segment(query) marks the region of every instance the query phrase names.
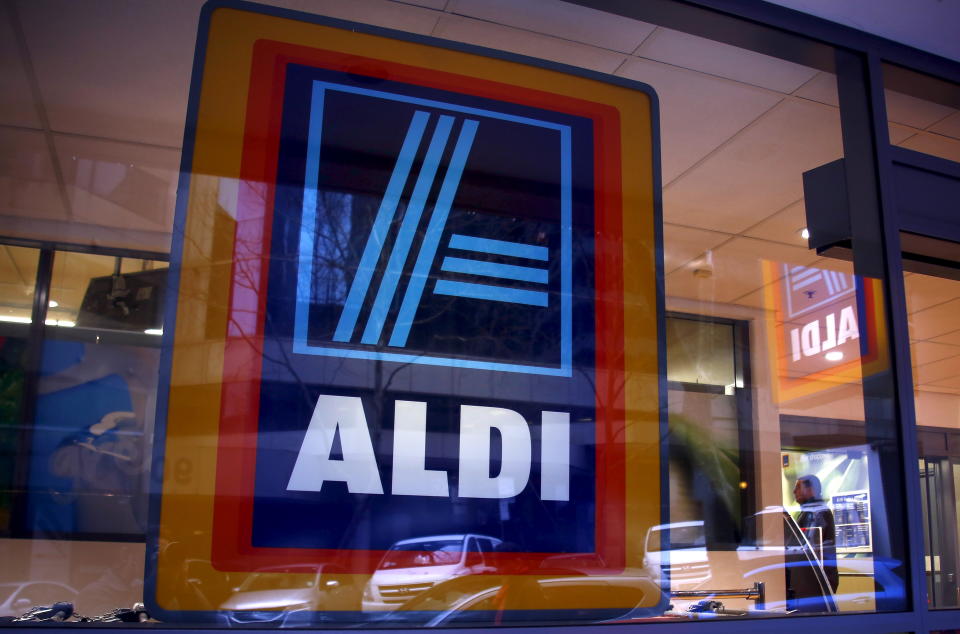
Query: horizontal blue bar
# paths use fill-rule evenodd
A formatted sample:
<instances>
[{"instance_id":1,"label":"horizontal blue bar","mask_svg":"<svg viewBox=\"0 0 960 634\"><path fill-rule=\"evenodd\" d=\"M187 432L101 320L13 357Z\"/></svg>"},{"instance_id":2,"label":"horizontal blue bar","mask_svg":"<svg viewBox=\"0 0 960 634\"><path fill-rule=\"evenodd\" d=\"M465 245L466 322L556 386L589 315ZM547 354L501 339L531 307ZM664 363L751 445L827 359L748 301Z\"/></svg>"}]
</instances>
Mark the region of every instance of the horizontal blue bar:
<instances>
[{"instance_id":1,"label":"horizontal blue bar","mask_svg":"<svg viewBox=\"0 0 960 634\"><path fill-rule=\"evenodd\" d=\"M546 307L548 303L548 293L541 291L534 291L481 284L443 280L437 280L434 290L435 294L447 295L477 299L515 303Z\"/></svg>"},{"instance_id":2,"label":"horizontal blue bar","mask_svg":"<svg viewBox=\"0 0 960 634\"><path fill-rule=\"evenodd\" d=\"M462 273L545 284L548 282L548 270L529 267L466 259L448 256L443 259L441 270L458 273Z\"/></svg>"},{"instance_id":3,"label":"horizontal blue bar","mask_svg":"<svg viewBox=\"0 0 960 634\"><path fill-rule=\"evenodd\" d=\"M572 370L570 366L555 367L506 363L446 357L438 357L421 354L395 353L382 351L324 347L306 344L301 340L295 340L293 346L293 351L298 354L365 360L379 360L402 364L419 364L431 366L461 368L479 370L488 370L549 376L568 377L572 376Z\"/></svg>"},{"instance_id":4,"label":"horizontal blue bar","mask_svg":"<svg viewBox=\"0 0 960 634\"><path fill-rule=\"evenodd\" d=\"M519 257L547 261L549 253L548 248L540 246L485 238L452 234L449 244L450 248L500 255Z\"/></svg>"}]
</instances>

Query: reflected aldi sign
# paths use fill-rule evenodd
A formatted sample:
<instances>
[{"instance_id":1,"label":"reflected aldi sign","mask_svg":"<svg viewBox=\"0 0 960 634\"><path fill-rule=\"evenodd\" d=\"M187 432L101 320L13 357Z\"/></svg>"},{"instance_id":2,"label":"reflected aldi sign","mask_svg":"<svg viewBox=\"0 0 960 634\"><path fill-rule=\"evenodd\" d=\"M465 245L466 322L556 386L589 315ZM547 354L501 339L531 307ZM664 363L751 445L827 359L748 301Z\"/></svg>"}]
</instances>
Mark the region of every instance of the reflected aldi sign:
<instances>
[{"instance_id":1,"label":"reflected aldi sign","mask_svg":"<svg viewBox=\"0 0 960 634\"><path fill-rule=\"evenodd\" d=\"M770 347L771 367L775 368L775 392L780 402L861 380L863 373L876 371L882 367L885 359L878 344L878 334L883 327L881 290L877 280L827 269L768 261L764 263L765 285L765 304L768 310L768 334L772 339Z\"/></svg>"},{"instance_id":2,"label":"reflected aldi sign","mask_svg":"<svg viewBox=\"0 0 960 634\"><path fill-rule=\"evenodd\" d=\"M395 34L274 10L255 12L226 3L207 6L201 31L207 36L192 97L193 143L180 200L176 329L166 334L169 394L164 401L156 477L160 495L153 514L151 589L155 608L170 618L216 610L182 585L182 570L216 596L255 574L258 588L280 588L307 565L335 571L345 583L363 586L395 546L440 541L482 550L485 573L533 576L580 561L587 574L630 575L642 568L644 534L665 520L660 516L661 360L658 339L663 296L657 282L659 228L654 172L655 102L646 87L529 63L395 38ZM316 610L356 611L361 605L330 597Z\"/></svg>"}]
</instances>

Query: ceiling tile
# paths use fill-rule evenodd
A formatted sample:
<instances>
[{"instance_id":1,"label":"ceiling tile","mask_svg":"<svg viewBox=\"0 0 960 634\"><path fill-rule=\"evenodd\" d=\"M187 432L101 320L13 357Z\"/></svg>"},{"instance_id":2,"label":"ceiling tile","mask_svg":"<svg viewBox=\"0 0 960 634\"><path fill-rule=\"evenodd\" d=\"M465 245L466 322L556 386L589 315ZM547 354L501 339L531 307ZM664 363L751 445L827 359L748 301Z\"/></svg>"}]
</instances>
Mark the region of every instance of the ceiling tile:
<instances>
[{"instance_id":1,"label":"ceiling tile","mask_svg":"<svg viewBox=\"0 0 960 634\"><path fill-rule=\"evenodd\" d=\"M912 314L960 296L960 282L932 276L913 273L905 273L904 280L906 298L907 312ZM911 339L923 339L927 337L918 337L911 331Z\"/></svg>"},{"instance_id":2,"label":"ceiling tile","mask_svg":"<svg viewBox=\"0 0 960 634\"><path fill-rule=\"evenodd\" d=\"M954 138L923 132L914 135L902 142L896 143L896 145L920 152L926 153L960 163L960 140Z\"/></svg>"},{"instance_id":3,"label":"ceiling tile","mask_svg":"<svg viewBox=\"0 0 960 634\"><path fill-rule=\"evenodd\" d=\"M666 276L666 295L726 303L730 303L763 287L763 261L771 260L806 266L819 259L816 254L801 247L791 247L762 240L739 237L731 240L712 250L700 260L675 270ZM693 274L695 269L712 270L712 275L704 277Z\"/></svg>"},{"instance_id":4,"label":"ceiling tile","mask_svg":"<svg viewBox=\"0 0 960 634\"><path fill-rule=\"evenodd\" d=\"M931 341L953 345L960 346L960 329L958 329L936 337L932 338Z\"/></svg>"},{"instance_id":5,"label":"ceiling tile","mask_svg":"<svg viewBox=\"0 0 960 634\"><path fill-rule=\"evenodd\" d=\"M954 363L954 373L953 375L940 380L934 381L929 383L930 387L939 388L955 391L960 390L960 361Z\"/></svg>"},{"instance_id":6,"label":"ceiling tile","mask_svg":"<svg viewBox=\"0 0 960 634\"><path fill-rule=\"evenodd\" d=\"M948 136L956 139L960 139L960 110L951 115L929 128L929 131L942 135Z\"/></svg>"},{"instance_id":7,"label":"ceiling tile","mask_svg":"<svg viewBox=\"0 0 960 634\"><path fill-rule=\"evenodd\" d=\"M397 2L403 4L410 4L424 7L436 10L443 10L450 0L394 0Z\"/></svg>"},{"instance_id":8,"label":"ceiling tile","mask_svg":"<svg viewBox=\"0 0 960 634\"><path fill-rule=\"evenodd\" d=\"M458 16L443 16L439 21L433 34L441 38L478 45L563 63L610 74L619 67L625 58L623 54L570 41L482 21Z\"/></svg>"},{"instance_id":9,"label":"ceiling tile","mask_svg":"<svg viewBox=\"0 0 960 634\"><path fill-rule=\"evenodd\" d=\"M810 80L793 93L796 96L815 101L821 103L838 107L839 103L836 75L824 72L820 72Z\"/></svg>"},{"instance_id":10,"label":"ceiling tile","mask_svg":"<svg viewBox=\"0 0 960 634\"><path fill-rule=\"evenodd\" d=\"M684 266L710 249L729 239L729 235L687 227L669 224L664 224L664 272L669 273L680 267Z\"/></svg>"},{"instance_id":11,"label":"ceiling tile","mask_svg":"<svg viewBox=\"0 0 960 634\"><path fill-rule=\"evenodd\" d=\"M14 31L9 19L11 14L7 11L0 11L0 124L36 128L41 128L41 123L36 110L27 74L22 60Z\"/></svg>"},{"instance_id":12,"label":"ceiling tile","mask_svg":"<svg viewBox=\"0 0 960 634\"><path fill-rule=\"evenodd\" d=\"M921 366L953 357L960 357L960 346L956 346L934 343L923 341L915 341L911 343L911 361L913 366Z\"/></svg>"},{"instance_id":13,"label":"ceiling tile","mask_svg":"<svg viewBox=\"0 0 960 634\"><path fill-rule=\"evenodd\" d=\"M654 29L653 25L609 13L554 0L485 0L481 2L474 0L452 0L446 10L452 13L463 15L626 53L632 53Z\"/></svg>"},{"instance_id":14,"label":"ceiling tile","mask_svg":"<svg viewBox=\"0 0 960 634\"><path fill-rule=\"evenodd\" d=\"M911 338L917 340L931 340L946 343L941 337L956 330L960 324L958 317L960 313L960 299L953 299L913 313L908 318Z\"/></svg>"},{"instance_id":15,"label":"ceiling tile","mask_svg":"<svg viewBox=\"0 0 960 634\"><path fill-rule=\"evenodd\" d=\"M646 83L656 91L660 105L662 178L664 183L669 183L780 101L782 97L776 93L656 62L631 57L616 74Z\"/></svg>"},{"instance_id":16,"label":"ceiling tile","mask_svg":"<svg viewBox=\"0 0 960 634\"><path fill-rule=\"evenodd\" d=\"M806 215L804 201L800 200L780 211L768 217L756 225L747 230L744 235L803 247L807 247L807 240L802 237L801 232L806 225Z\"/></svg>"},{"instance_id":17,"label":"ceiling tile","mask_svg":"<svg viewBox=\"0 0 960 634\"><path fill-rule=\"evenodd\" d=\"M70 189L71 202L76 221L92 224L105 224L115 228L127 229L171 232L179 171L180 151L155 147L66 136L56 136L55 143L65 182Z\"/></svg>"},{"instance_id":18,"label":"ceiling tile","mask_svg":"<svg viewBox=\"0 0 960 634\"><path fill-rule=\"evenodd\" d=\"M55 130L178 147L182 140L189 82L200 6L199 0L153 3L147 2L133 3L120 0L101 0L91 3L66 0L50 0L43 2L20 2L20 15L51 127Z\"/></svg>"},{"instance_id":19,"label":"ceiling tile","mask_svg":"<svg viewBox=\"0 0 960 634\"><path fill-rule=\"evenodd\" d=\"M887 116L888 120L917 128L924 129L933 124L940 121L955 111L948 107L901 93L889 90L885 90Z\"/></svg>"},{"instance_id":20,"label":"ceiling tile","mask_svg":"<svg viewBox=\"0 0 960 634\"><path fill-rule=\"evenodd\" d=\"M664 189L664 219L668 222L734 233L739 233L799 200L803 196L802 173L836 159L842 156L838 109L808 101L789 99L779 104L713 154Z\"/></svg>"},{"instance_id":21,"label":"ceiling tile","mask_svg":"<svg viewBox=\"0 0 960 634\"><path fill-rule=\"evenodd\" d=\"M918 366L914 371L914 382L917 384L932 384L947 380L960 375L960 360L956 357L952 357Z\"/></svg>"},{"instance_id":22,"label":"ceiling tile","mask_svg":"<svg viewBox=\"0 0 960 634\"><path fill-rule=\"evenodd\" d=\"M919 131L913 128L894 123L888 123L888 132L891 144L900 145L909 138L919 133Z\"/></svg>"},{"instance_id":23,"label":"ceiling tile","mask_svg":"<svg viewBox=\"0 0 960 634\"><path fill-rule=\"evenodd\" d=\"M817 74L817 70L737 47L666 28L658 28L637 51L638 56L774 90L783 93L791 93Z\"/></svg>"},{"instance_id":24,"label":"ceiling tile","mask_svg":"<svg viewBox=\"0 0 960 634\"><path fill-rule=\"evenodd\" d=\"M21 216L34 218L65 219L67 214L58 189L53 163L50 158L44 132L10 128L0 128L0 216Z\"/></svg>"}]
</instances>

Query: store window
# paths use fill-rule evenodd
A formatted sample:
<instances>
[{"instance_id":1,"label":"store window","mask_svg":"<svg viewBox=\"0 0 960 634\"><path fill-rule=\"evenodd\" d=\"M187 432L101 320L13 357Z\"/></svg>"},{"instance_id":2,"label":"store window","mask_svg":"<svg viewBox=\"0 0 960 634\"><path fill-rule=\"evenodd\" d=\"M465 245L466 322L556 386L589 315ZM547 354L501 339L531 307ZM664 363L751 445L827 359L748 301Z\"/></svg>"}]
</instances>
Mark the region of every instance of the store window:
<instances>
[{"instance_id":1,"label":"store window","mask_svg":"<svg viewBox=\"0 0 960 634\"><path fill-rule=\"evenodd\" d=\"M920 460L919 467L923 507L926 580L929 604L934 608L947 608L960 606L960 585L958 579L960 564L960 515L957 508L960 503L960 333L954 312L960 304L960 281L909 272L904 275L910 331L910 343Z\"/></svg>"},{"instance_id":2,"label":"store window","mask_svg":"<svg viewBox=\"0 0 960 634\"><path fill-rule=\"evenodd\" d=\"M301 232L277 232L265 257L246 250L264 235L250 233L241 202L268 195L263 182L277 182L282 213L297 215L298 127L309 128L306 111L293 109L280 136L289 155L266 180L226 177L200 160L178 175L181 142L199 4L97 5L22 2L0 16L13 69L2 79L17 88L3 114L2 174L11 202L0 234L38 247L4 246L0 292L0 375L3 388L0 519L4 617L22 613L33 604L71 601L78 612L98 615L157 595L152 578L167 592L161 609L186 625L339 626L502 625L762 617L904 610L909 607L896 430L882 415L892 397L864 388L890 369L880 280L810 248L804 174L844 157L835 82L828 63L816 69L659 26L559 2L543 3L540 21L512 8L457 2L444 10L405 3L333 5L334 16L542 58L647 84L659 95L663 243L642 245L662 256L663 299L643 306L644 315L663 316L660 338L641 331L627 345L663 350L660 372L638 372L648 386L637 402L664 415L653 441L631 446L632 468L662 466L644 487L664 494L657 518L623 540L640 565L627 568L581 554L599 532L576 530L596 519L594 503L568 504L570 490L590 501L606 438L590 434L596 412L580 404L569 413L574 449L568 456L540 430L534 439L548 469L570 468L569 490L540 485L483 505L406 502L379 503L368 489L359 503L343 482L339 512L317 513L307 489L292 486L318 392L310 366L290 362L291 341L243 337L259 302L247 295L265 262L279 275L294 272ZM518 314L556 292L543 262L563 228L535 211L553 176L524 154L540 140L533 134L511 155L486 162L491 174L467 174L468 203L453 203L459 239L451 235L448 273L516 279L525 284L512 311L491 309L490 296L452 310L453 285L433 294L430 316L412 336L439 340L454 359L508 355L516 365L543 366L555 361L542 343L555 322L523 312L523 330L511 329ZM393 161L372 161L332 143L345 186L321 180L310 255L324 266L290 287L311 297L300 346L339 328L349 279L360 263L384 196L364 179L389 181ZM444 490L458 454L477 448L454 437L465 410L442 394L455 375L436 372L423 382L384 361L369 372L381 398L352 411L379 422L384 402L392 408L369 448L389 446L396 412L428 410L447 432L422 442L416 492ZM236 526L237 499L214 502L210 482L236 483L254 464L258 491L297 490L294 502L267 493L258 511L262 523L277 516L311 555L253 567L184 554L213 549L210 525ZM217 440L199 421L244 416L262 405L272 416L265 449L233 472L218 462ZM606 238L576 224L572 315L584 315L594 253ZM262 400L246 380L225 381L249 367L223 366L224 342L263 355L275 400ZM524 397L518 417L539 420L557 403L596 397L593 369L578 377L577 392ZM521 461L503 429L484 438L487 463L476 469L477 480L490 480ZM923 459L928 495L949 499L951 435L943 431L944 450ZM177 176L211 212L203 226L174 225ZM180 401L169 408L160 345L175 342ZM514 378L464 387L491 398L522 393L533 384ZM355 365L322 367L333 398L347 399ZM157 531L169 519L148 506L159 482L177 507L177 532ZM344 429L325 437L327 458L336 463L361 444ZM930 542L931 584L948 584L948 544ZM571 333L577 360L598 348L589 319ZM156 452L155 431L171 421L180 428L173 456ZM366 573L328 550L379 551ZM172 243L196 268L174 279L165 258ZM907 123L921 138L942 132L949 116ZM259 528L238 550L272 548L279 535ZM381 79L362 67L346 79L359 94ZM165 323L167 288L179 283L178 323ZM509 244L463 240L495 229L513 236ZM379 140L384 121L333 128L336 135L360 128ZM377 343L382 324L371 317L356 334ZM278 330L299 319L294 312L270 307ZM337 112L349 119L369 105L344 99ZM248 447L247 434L226 434L227 448ZM295 473L256 467L256 462L288 465ZM220 150L241 140L226 135L211 145ZM316 77L294 69L300 90ZM550 553L530 570L528 553ZM470 324L469 346L455 327ZM635 389L628 380L605 396ZM324 532L335 523L344 543ZM116 41L135 53L116 56ZM382 472L402 481L385 461Z\"/></svg>"}]
</instances>

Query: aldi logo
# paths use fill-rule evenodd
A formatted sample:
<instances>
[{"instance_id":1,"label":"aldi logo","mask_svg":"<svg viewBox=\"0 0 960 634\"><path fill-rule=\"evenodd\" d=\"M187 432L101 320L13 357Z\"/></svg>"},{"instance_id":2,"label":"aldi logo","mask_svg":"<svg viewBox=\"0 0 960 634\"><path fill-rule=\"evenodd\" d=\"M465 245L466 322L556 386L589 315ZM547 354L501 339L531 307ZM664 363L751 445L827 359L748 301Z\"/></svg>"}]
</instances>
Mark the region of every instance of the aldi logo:
<instances>
[{"instance_id":1,"label":"aldi logo","mask_svg":"<svg viewBox=\"0 0 960 634\"><path fill-rule=\"evenodd\" d=\"M571 376L573 199L572 122L516 114L516 110L477 100L438 101L434 91L389 91L314 79L309 84L304 187L300 221L294 343L295 353L560 376ZM348 205L356 206L359 196L367 206L365 216L335 217ZM344 175L343 153L377 160L350 166L351 173ZM519 335L537 330L536 345L518 345ZM486 185L492 186L495 197L478 195ZM502 345L506 334L512 349ZM502 174L507 159L509 175Z\"/></svg>"},{"instance_id":2,"label":"aldi logo","mask_svg":"<svg viewBox=\"0 0 960 634\"><path fill-rule=\"evenodd\" d=\"M185 568L208 596L227 596L245 576L255 574L257 587L280 590L304 564L336 571L346 586L363 587L399 544L410 561L431 561L432 553L407 550L439 541L464 550L482 548L487 573L536 577L566 561L588 561L592 574L619 575L641 569L646 530L665 523L661 501L662 298L655 95L643 85L565 68L541 68L527 60L497 56L279 10L221 2L205 4L197 77L193 88L173 262L177 316L165 338L169 393L160 410L156 480L161 486L150 539L152 613L195 621L208 609L182 581ZM359 610L333 594L322 609L328 612Z\"/></svg>"}]
</instances>

